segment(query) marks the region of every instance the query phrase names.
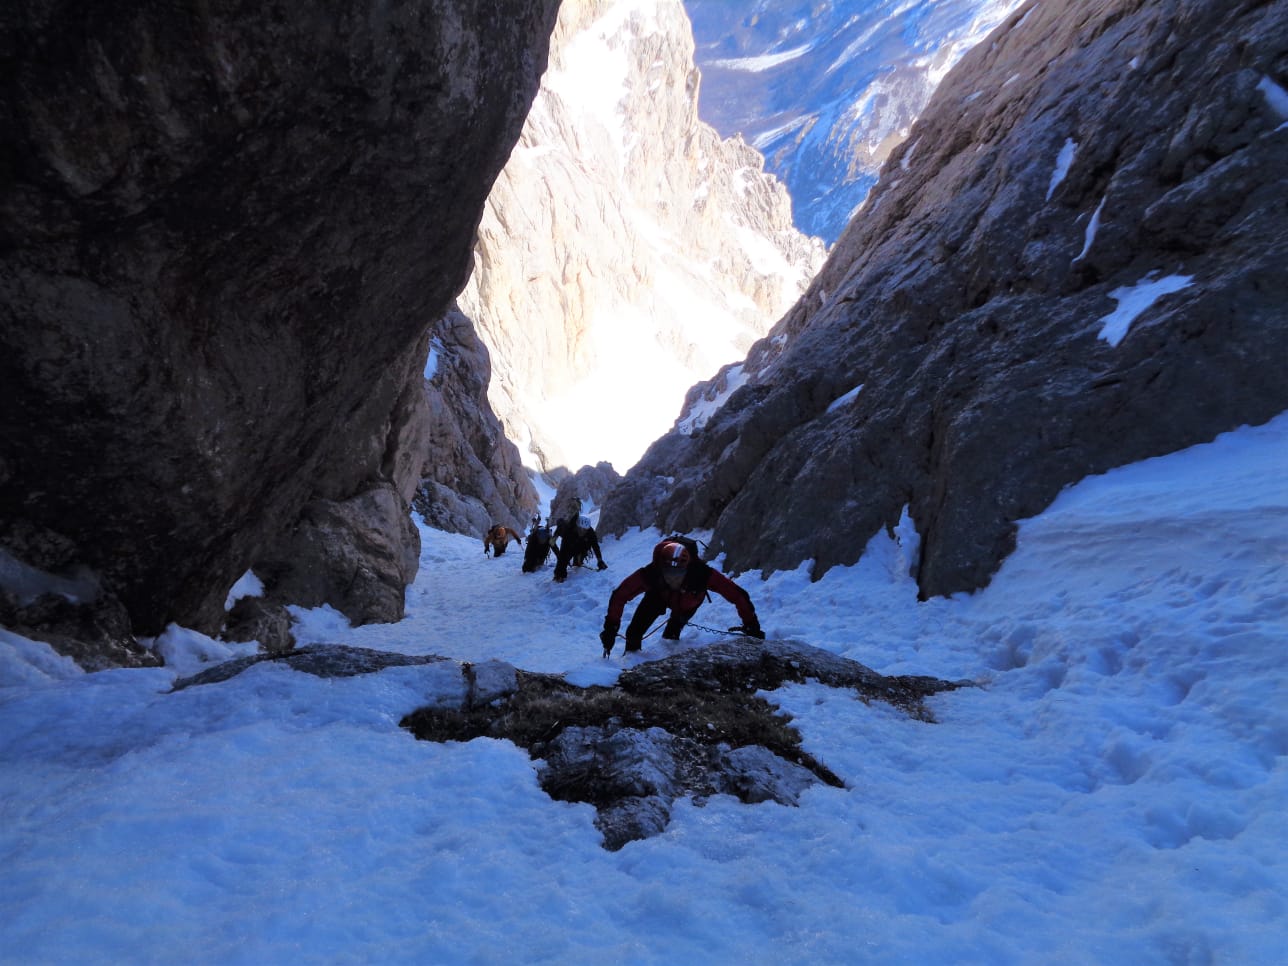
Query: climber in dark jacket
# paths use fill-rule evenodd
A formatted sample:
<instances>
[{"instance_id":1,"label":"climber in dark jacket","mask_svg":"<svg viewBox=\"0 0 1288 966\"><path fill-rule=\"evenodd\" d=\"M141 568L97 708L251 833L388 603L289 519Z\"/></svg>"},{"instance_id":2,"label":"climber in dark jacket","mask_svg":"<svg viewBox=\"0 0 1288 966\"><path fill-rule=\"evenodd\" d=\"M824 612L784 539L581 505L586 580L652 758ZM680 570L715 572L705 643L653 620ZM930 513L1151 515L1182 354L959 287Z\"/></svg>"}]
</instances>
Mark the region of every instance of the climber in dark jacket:
<instances>
[{"instance_id":1,"label":"climber in dark jacket","mask_svg":"<svg viewBox=\"0 0 1288 966\"><path fill-rule=\"evenodd\" d=\"M522 569L524 573L534 572L546 563L552 548L552 534L548 525L542 525L539 517L534 517L531 529L526 539Z\"/></svg>"},{"instance_id":2,"label":"climber in dark jacket","mask_svg":"<svg viewBox=\"0 0 1288 966\"><path fill-rule=\"evenodd\" d=\"M555 531L555 537L558 541L557 557L553 580L560 582L566 579L570 562L575 562L580 566L591 551L598 561L598 570L605 570L607 566L603 559L597 535L588 517L584 516L569 518L560 522Z\"/></svg>"},{"instance_id":3,"label":"climber in dark jacket","mask_svg":"<svg viewBox=\"0 0 1288 966\"><path fill-rule=\"evenodd\" d=\"M714 591L734 605L742 622L741 633L763 640L764 635L749 595L730 579L698 558L695 545L687 546L680 539L668 538L655 546L652 562L631 574L612 593L600 638L606 658L611 652L627 602L640 594L645 594L625 632L625 651L641 651L643 636L651 623L669 608L671 612L662 635L664 639L676 640L705 598L708 591Z\"/></svg>"}]
</instances>

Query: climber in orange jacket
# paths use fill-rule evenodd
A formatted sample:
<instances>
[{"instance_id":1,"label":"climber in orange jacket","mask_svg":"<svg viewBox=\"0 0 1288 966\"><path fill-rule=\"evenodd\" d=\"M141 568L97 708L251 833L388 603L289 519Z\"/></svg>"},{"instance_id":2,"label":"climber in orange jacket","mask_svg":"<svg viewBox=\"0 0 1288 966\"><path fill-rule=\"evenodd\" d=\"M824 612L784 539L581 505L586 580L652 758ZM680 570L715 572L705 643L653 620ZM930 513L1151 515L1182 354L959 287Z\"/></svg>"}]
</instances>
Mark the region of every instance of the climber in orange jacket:
<instances>
[{"instance_id":1,"label":"climber in orange jacket","mask_svg":"<svg viewBox=\"0 0 1288 966\"><path fill-rule=\"evenodd\" d=\"M483 539L483 547L486 556L491 551L497 557L503 555L508 544L512 541L522 544L522 537L517 531L499 524L494 524L487 532Z\"/></svg>"}]
</instances>

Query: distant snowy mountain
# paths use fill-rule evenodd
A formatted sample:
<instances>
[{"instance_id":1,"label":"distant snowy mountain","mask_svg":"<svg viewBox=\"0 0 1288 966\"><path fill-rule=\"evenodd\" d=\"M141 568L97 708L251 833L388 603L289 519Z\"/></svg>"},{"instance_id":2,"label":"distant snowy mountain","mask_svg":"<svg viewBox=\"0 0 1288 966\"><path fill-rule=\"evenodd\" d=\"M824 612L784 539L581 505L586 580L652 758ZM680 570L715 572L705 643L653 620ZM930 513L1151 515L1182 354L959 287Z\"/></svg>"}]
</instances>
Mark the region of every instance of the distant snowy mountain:
<instances>
[{"instance_id":1,"label":"distant snowy mountain","mask_svg":"<svg viewBox=\"0 0 1288 966\"><path fill-rule=\"evenodd\" d=\"M724 0L684 0L694 28L697 62L702 73L699 108L702 118L727 137L739 133L766 156L766 168L788 184L794 203L796 224L803 232L834 242L875 181L881 164L904 136L949 68L1021 4L1022 0L764 0L736 5Z\"/></svg>"},{"instance_id":2,"label":"distant snowy mountain","mask_svg":"<svg viewBox=\"0 0 1288 966\"><path fill-rule=\"evenodd\" d=\"M530 466L542 470L609 462L623 472L673 423L691 386L744 355L799 298L823 262L824 246L796 230L787 188L763 169L763 158L738 138L724 139L698 116L692 32L680 0L580 0L563 5L551 43L550 62L520 139L488 200L478 233L474 271L459 301L492 353L490 402Z\"/></svg>"}]
</instances>

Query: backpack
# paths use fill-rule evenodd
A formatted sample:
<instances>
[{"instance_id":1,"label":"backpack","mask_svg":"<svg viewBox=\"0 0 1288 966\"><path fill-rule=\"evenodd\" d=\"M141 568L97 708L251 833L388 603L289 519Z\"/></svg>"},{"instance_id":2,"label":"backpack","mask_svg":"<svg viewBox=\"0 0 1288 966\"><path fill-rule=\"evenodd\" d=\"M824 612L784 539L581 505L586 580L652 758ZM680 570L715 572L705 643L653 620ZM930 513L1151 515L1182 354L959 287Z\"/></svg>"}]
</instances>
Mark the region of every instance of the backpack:
<instances>
[{"instance_id":1,"label":"backpack","mask_svg":"<svg viewBox=\"0 0 1288 966\"><path fill-rule=\"evenodd\" d=\"M551 537L549 528L545 526L534 526L527 537L522 568L524 572L532 572L545 563L551 550Z\"/></svg>"}]
</instances>

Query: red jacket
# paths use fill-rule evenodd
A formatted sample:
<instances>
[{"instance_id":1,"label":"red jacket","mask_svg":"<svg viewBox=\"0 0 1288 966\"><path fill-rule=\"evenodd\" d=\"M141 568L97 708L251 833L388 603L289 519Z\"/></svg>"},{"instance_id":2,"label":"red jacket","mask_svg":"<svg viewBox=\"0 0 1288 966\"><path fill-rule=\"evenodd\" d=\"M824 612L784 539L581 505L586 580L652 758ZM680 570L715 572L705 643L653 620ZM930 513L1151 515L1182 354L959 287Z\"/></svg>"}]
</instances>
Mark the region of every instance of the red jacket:
<instances>
[{"instance_id":1,"label":"red jacket","mask_svg":"<svg viewBox=\"0 0 1288 966\"><path fill-rule=\"evenodd\" d=\"M748 594L730 579L718 571L704 564L691 568L680 588L674 591L662 581L659 569L652 562L629 575L615 590L610 598L607 615L608 621L620 623L627 602L642 593L651 592L659 596L672 612L691 614L701 605L708 590L714 591L734 605L744 625L753 627L758 623L753 604Z\"/></svg>"}]
</instances>

